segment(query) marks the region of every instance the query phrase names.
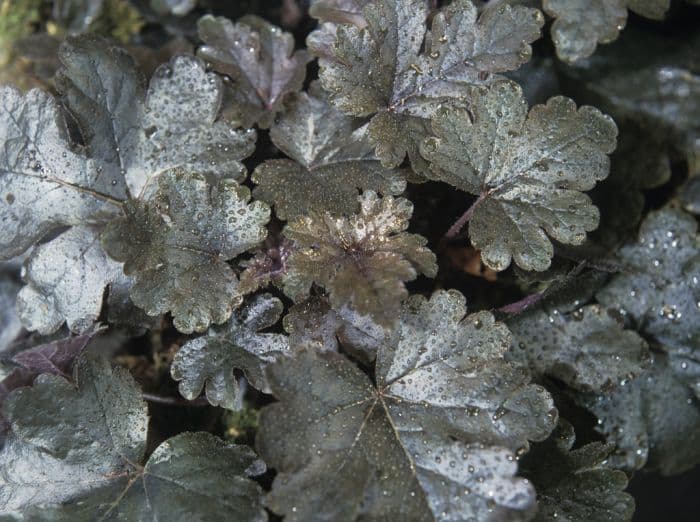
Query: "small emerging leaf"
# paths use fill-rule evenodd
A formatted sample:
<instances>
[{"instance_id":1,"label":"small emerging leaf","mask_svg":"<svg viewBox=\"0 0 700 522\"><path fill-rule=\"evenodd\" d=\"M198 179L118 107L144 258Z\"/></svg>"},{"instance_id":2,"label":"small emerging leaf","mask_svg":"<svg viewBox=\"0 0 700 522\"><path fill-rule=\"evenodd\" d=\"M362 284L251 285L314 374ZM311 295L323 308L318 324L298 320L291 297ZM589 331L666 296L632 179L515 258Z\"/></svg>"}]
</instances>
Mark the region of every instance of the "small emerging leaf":
<instances>
[{"instance_id":1,"label":"small emerging leaf","mask_svg":"<svg viewBox=\"0 0 700 522\"><path fill-rule=\"evenodd\" d=\"M266 393L270 392L264 373L265 366L282 356L288 354L289 348L288 338L284 335L271 333L258 333L278 322L284 308L282 302L268 294L254 297L224 325L210 329L206 335L187 342L178 350L171 367L172 378L179 382L180 393L189 400L195 399L206 386L206 397L211 404L232 410L240 410L242 406L242 399L234 369L242 370L246 377L255 388Z\"/></svg>"},{"instance_id":2,"label":"small emerging leaf","mask_svg":"<svg viewBox=\"0 0 700 522\"><path fill-rule=\"evenodd\" d=\"M425 246L427 241L420 235L405 233L414 206L406 199L389 197L379 198L375 192L368 191L359 196L360 212L347 217L334 216L327 212L301 216L289 222L284 231L285 235L294 242L294 249L288 259L288 271L284 279L284 290L292 299L299 300L307 296L313 282L322 286L329 292L331 305L337 310L345 306L361 314L367 314L382 325L391 325L398 314L401 301L408 295L403 282L415 279L419 272L433 278L437 271L435 255Z\"/></svg>"},{"instance_id":3,"label":"small emerging leaf","mask_svg":"<svg viewBox=\"0 0 700 522\"><path fill-rule=\"evenodd\" d=\"M615 148L617 129L613 120L593 107L585 106L578 109L572 100L562 97L551 98L546 104L533 107L529 112L520 88L512 82L502 82L487 89L479 89L474 97L473 114L461 109L439 111L432 121L433 136L421 144L421 154L431 162L432 176L480 197L474 205L469 226L469 235L474 246L480 250L485 264L498 271L508 268L512 257L522 269L542 271L550 266L553 246L548 236L562 243L583 244L587 231L595 230L599 219L598 211L584 191L592 189L595 183L608 175L610 161L608 156Z\"/></svg>"},{"instance_id":4,"label":"small emerging leaf","mask_svg":"<svg viewBox=\"0 0 700 522\"><path fill-rule=\"evenodd\" d=\"M609 43L616 39L620 31L626 25L627 17L627 0L543 0L543 9L550 15L554 17L555 21L551 28L552 36L559 58L571 63L592 55L598 43Z\"/></svg>"},{"instance_id":5,"label":"small emerging leaf","mask_svg":"<svg viewBox=\"0 0 700 522\"><path fill-rule=\"evenodd\" d=\"M270 209L262 202L249 203L250 191L229 179L220 180L212 185L201 175L172 170L160 176L158 192L148 201L132 200L126 205L126 215L109 223L102 235L102 243L107 253L114 259L125 263L124 273L136 279L130 295L134 302L151 316L171 311L175 325L181 332L205 331L210 323L222 323L230 317L232 311L242 300L236 275L226 262L261 242L266 236L265 224L269 221Z\"/></svg>"}]
</instances>

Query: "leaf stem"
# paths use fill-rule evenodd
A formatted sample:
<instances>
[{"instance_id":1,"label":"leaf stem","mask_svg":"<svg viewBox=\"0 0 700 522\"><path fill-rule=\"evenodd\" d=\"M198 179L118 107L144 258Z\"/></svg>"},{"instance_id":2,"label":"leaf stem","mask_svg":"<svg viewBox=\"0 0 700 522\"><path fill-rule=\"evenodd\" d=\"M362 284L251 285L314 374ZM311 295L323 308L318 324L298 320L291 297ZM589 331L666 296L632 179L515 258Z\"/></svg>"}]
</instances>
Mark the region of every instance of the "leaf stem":
<instances>
[{"instance_id":1,"label":"leaf stem","mask_svg":"<svg viewBox=\"0 0 700 522\"><path fill-rule=\"evenodd\" d=\"M455 222L445 234L444 239L454 239L460 232L463 228L470 220L477 205L483 201L486 197L487 193L483 192L477 199Z\"/></svg>"},{"instance_id":2,"label":"leaf stem","mask_svg":"<svg viewBox=\"0 0 700 522\"><path fill-rule=\"evenodd\" d=\"M180 397L170 397L144 392L142 394L143 399L149 402L170 406L196 407L207 406L210 404L205 397L199 397L192 400L187 400Z\"/></svg>"},{"instance_id":3,"label":"leaf stem","mask_svg":"<svg viewBox=\"0 0 700 522\"><path fill-rule=\"evenodd\" d=\"M497 309L497 311L510 314L518 314L524 311L540 301L544 298L545 294L544 292L539 292L532 294L528 295L521 299L517 301L503 306Z\"/></svg>"}]
</instances>

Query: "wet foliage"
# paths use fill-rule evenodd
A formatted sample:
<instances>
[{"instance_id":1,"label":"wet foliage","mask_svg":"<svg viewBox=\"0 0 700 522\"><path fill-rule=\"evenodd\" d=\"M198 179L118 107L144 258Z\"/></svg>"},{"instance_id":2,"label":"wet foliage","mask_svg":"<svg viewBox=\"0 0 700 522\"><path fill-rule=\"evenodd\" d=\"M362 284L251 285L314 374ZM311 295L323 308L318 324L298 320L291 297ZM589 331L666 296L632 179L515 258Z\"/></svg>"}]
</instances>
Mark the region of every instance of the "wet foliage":
<instances>
[{"instance_id":1,"label":"wet foliage","mask_svg":"<svg viewBox=\"0 0 700 522\"><path fill-rule=\"evenodd\" d=\"M696 0L279 0L228 2L216 0L63 0L57 2L0 0L0 520L475 521L631 522L635 516L635 483L648 472L664 477L699 469L700 458L700 6Z\"/></svg>"}]
</instances>

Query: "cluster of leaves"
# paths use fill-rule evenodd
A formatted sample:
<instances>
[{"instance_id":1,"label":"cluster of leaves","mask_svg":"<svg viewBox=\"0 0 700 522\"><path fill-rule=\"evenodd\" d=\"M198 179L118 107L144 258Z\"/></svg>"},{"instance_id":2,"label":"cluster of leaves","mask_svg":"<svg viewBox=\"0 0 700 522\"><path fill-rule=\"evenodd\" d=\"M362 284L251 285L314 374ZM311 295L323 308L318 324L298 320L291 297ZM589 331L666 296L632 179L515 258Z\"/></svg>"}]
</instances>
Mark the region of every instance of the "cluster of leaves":
<instances>
[{"instance_id":1,"label":"cluster of leaves","mask_svg":"<svg viewBox=\"0 0 700 522\"><path fill-rule=\"evenodd\" d=\"M287 520L631 521L635 502L626 490L630 476L643 469L669 475L700 464L700 177L700 75L696 36L669 38L634 26L591 58L596 46L616 39L630 12L663 20L670 0L491 1L329 0L290 2L263 12L306 38L306 47L272 21L211 0L64 1L52 5L3 3L14 51L24 57L31 80L0 88L0 446L0 518L11 520L267 520L270 512ZM555 50L533 48L546 23L548 14ZM39 61L21 50L42 41L55 59ZM455 248L477 268L454 263ZM199 419L171 415L174 407ZM697 15L697 7L673 7Z\"/></svg>"}]
</instances>

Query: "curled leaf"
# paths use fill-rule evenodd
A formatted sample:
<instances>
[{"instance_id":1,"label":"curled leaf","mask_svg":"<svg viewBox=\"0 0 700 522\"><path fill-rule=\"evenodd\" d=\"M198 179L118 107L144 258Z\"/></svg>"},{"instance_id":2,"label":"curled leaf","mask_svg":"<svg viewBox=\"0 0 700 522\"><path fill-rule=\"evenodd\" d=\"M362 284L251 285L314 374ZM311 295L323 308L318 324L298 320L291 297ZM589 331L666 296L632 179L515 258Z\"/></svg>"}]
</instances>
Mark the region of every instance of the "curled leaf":
<instances>
[{"instance_id":1,"label":"curled leaf","mask_svg":"<svg viewBox=\"0 0 700 522\"><path fill-rule=\"evenodd\" d=\"M255 132L236 130L231 124L218 120L223 94L223 82L213 73L207 73L203 61L191 56L177 56L156 70L146 92L143 88L133 60L123 51L94 36L68 39L61 49L60 57L63 65L57 76L57 84L87 139L92 156L99 162L101 176L109 182L121 184L125 179L132 197L146 196L160 173L179 168L186 169L216 178L231 177L241 181L246 171L240 161L254 150Z\"/></svg>"},{"instance_id":2,"label":"curled leaf","mask_svg":"<svg viewBox=\"0 0 700 522\"><path fill-rule=\"evenodd\" d=\"M65 225L84 225L117 212L119 203L125 196L124 184L112 185L110 181L98 175L97 167L70 143L64 115L53 97L39 90L31 90L25 95L10 87L1 87L0 92L0 143L4 147L0 160L0 258L8 259L23 252L49 232Z\"/></svg>"}]
</instances>

